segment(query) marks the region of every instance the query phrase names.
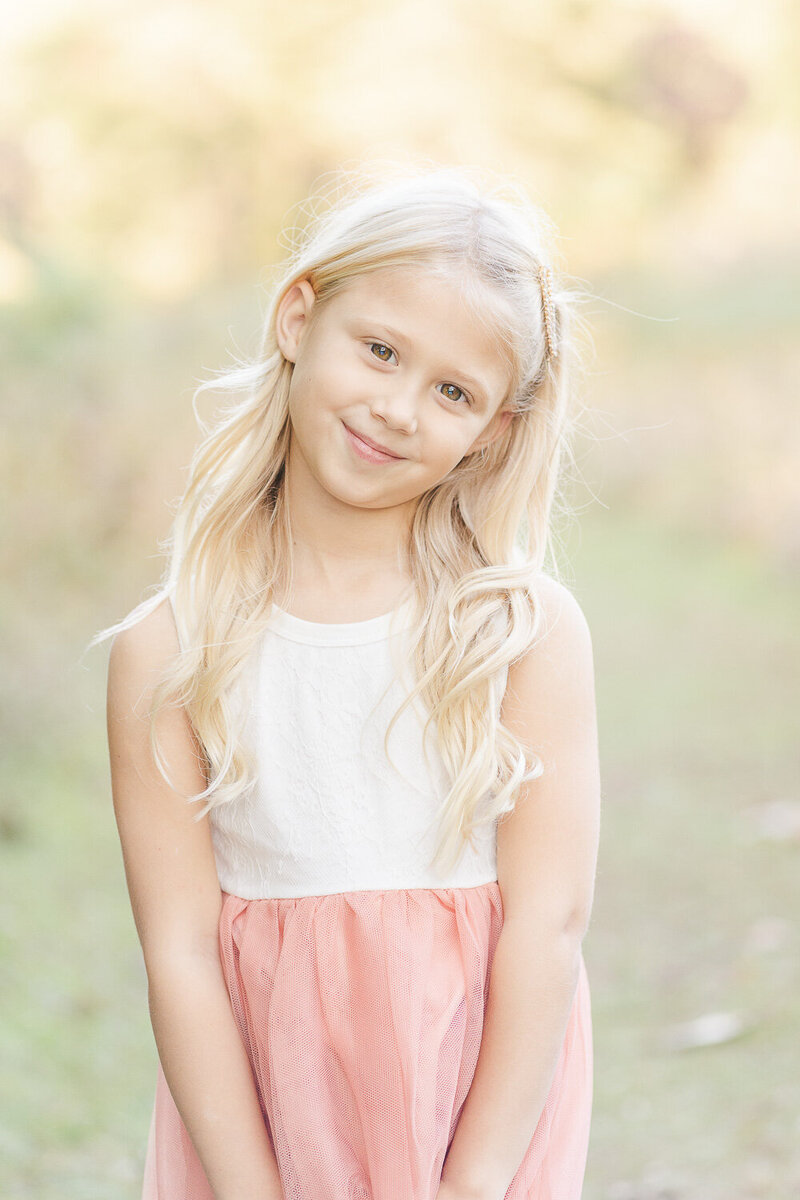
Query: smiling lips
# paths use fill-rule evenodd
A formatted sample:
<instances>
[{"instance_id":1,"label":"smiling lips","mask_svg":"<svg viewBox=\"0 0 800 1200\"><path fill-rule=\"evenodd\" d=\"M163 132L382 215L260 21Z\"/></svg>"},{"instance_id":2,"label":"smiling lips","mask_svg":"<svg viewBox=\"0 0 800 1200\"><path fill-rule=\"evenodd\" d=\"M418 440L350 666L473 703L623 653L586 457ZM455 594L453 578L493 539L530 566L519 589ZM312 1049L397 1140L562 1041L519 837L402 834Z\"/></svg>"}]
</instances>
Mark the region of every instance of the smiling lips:
<instances>
[{"instance_id":1,"label":"smiling lips","mask_svg":"<svg viewBox=\"0 0 800 1200\"><path fill-rule=\"evenodd\" d=\"M345 428L352 440L355 449L364 457L369 458L373 461L382 461L386 459L399 460L404 457L395 453L364 435L353 430L345 424ZM374 452L367 455L366 450Z\"/></svg>"}]
</instances>

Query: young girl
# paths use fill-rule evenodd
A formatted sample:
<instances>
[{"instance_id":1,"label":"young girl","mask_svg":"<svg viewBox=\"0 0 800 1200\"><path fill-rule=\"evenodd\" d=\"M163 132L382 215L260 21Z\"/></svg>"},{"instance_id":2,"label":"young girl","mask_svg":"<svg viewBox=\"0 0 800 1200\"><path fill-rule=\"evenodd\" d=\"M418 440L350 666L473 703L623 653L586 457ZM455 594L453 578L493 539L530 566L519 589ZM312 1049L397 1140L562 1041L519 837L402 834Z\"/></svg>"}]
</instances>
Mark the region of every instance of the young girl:
<instances>
[{"instance_id":1,"label":"young girl","mask_svg":"<svg viewBox=\"0 0 800 1200\"><path fill-rule=\"evenodd\" d=\"M113 799L133 912L146 964L149 1007L159 1058L143 1200L579 1200L585 1168L592 1098L590 995L582 953L594 892L600 793L591 640L573 593L544 569L550 518L573 409L578 294L554 277L544 237L550 223L517 189L479 183L465 170L426 167L342 190L299 237L271 298L260 356L208 384L239 394L204 431L172 529L167 576L159 590L109 631L108 723Z\"/></svg>"}]
</instances>

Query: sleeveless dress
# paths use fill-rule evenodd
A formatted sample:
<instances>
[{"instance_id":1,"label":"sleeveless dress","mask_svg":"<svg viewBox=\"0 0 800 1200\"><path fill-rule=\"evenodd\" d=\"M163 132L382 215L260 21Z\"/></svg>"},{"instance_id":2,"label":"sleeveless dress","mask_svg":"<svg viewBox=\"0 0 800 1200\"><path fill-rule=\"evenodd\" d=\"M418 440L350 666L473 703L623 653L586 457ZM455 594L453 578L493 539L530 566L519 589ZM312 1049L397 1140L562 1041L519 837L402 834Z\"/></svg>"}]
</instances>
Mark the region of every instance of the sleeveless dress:
<instances>
[{"instance_id":1,"label":"sleeveless dress","mask_svg":"<svg viewBox=\"0 0 800 1200\"><path fill-rule=\"evenodd\" d=\"M449 785L431 728L423 739L424 710L418 697L405 709L388 738L388 758L382 744L389 720L412 687L406 634L411 616L410 600L388 613L355 623L323 624L296 617L275 606L240 679L244 733L257 765L257 783L245 797L210 810L208 817L223 900L219 926L220 956L233 1013L250 1061L266 1127L278 1162L285 1200L435 1200L446 1154L473 1076L479 1052L492 961L504 919L496 866L496 824L482 827L446 879L429 865L436 843L436 810ZM581 954L579 979L550 1092L524 1158L503 1200L579 1200L585 1171L592 1102L592 1040L589 984ZM207 1178L171 1095L159 1061L144 1173L143 1200L215 1200ZM501 700L507 679L506 667L495 682Z\"/></svg>"}]
</instances>

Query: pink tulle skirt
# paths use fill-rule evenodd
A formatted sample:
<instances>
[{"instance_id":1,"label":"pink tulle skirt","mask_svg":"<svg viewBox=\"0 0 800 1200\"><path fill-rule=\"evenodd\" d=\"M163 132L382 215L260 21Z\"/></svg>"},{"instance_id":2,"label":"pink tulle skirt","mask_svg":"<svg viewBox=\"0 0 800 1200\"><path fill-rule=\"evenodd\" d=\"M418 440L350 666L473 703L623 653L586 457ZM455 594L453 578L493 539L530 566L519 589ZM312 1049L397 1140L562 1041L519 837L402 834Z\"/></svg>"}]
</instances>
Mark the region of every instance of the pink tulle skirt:
<instances>
[{"instance_id":1,"label":"pink tulle skirt","mask_svg":"<svg viewBox=\"0 0 800 1200\"><path fill-rule=\"evenodd\" d=\"M365 890L296 898L246 899L224 892L220 924L221 959L236 1021L248 1053L287 1200L435 1200L445 1156L474 1074L480 1046L491 964L503 922L502 898L497 881L469 888ZM505 1200L579 1200L585 1170L592 1102L592 1041L589 986L582 956L579 980L557 1066L543 1112ZM214 1200L211 1188L175 1105L159 1063L146 1158L143 1200Z\"/></svg>"}]
</instances>

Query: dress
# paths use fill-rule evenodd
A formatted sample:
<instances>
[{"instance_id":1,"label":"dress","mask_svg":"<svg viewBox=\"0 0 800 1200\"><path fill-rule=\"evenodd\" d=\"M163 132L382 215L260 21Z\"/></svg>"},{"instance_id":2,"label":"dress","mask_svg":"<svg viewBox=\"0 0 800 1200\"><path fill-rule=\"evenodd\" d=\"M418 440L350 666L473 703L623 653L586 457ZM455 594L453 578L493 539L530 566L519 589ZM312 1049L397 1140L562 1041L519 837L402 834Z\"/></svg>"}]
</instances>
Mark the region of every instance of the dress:
<instances>
[{"instance_id":1,"label":"dress","mask_svg":"<svg viewBox=\"0 0 800 1200\"><path fill-rule=\"evenodd\" d=\"M410 659L404 638L412 616L409 602L370 620L334 625L305 621L275 606L240 679L245 737L255 756L258 780L248 795L208 813L223 901L219 927L220 958L235 1018L249 1057L287 1200L435 1200L443 1162L473 1076L480 1046L490 969L504 917L496 867L496 825L483 827L446 879L436 874L429 861L436 843L436 809L449 784L430 726L426 742L419 696L404 711L383 748L388 721L410 690ZM583 958L561 1053L544 1110L505 1200L579 1200L584 1175L592 1104L592 1041L589 987ZM143 1200L215 1200L173 1100L159 1062L145 1164ZM507 676L506 668L495 682L501 700Z\"/></svg>"}]
</instances>

